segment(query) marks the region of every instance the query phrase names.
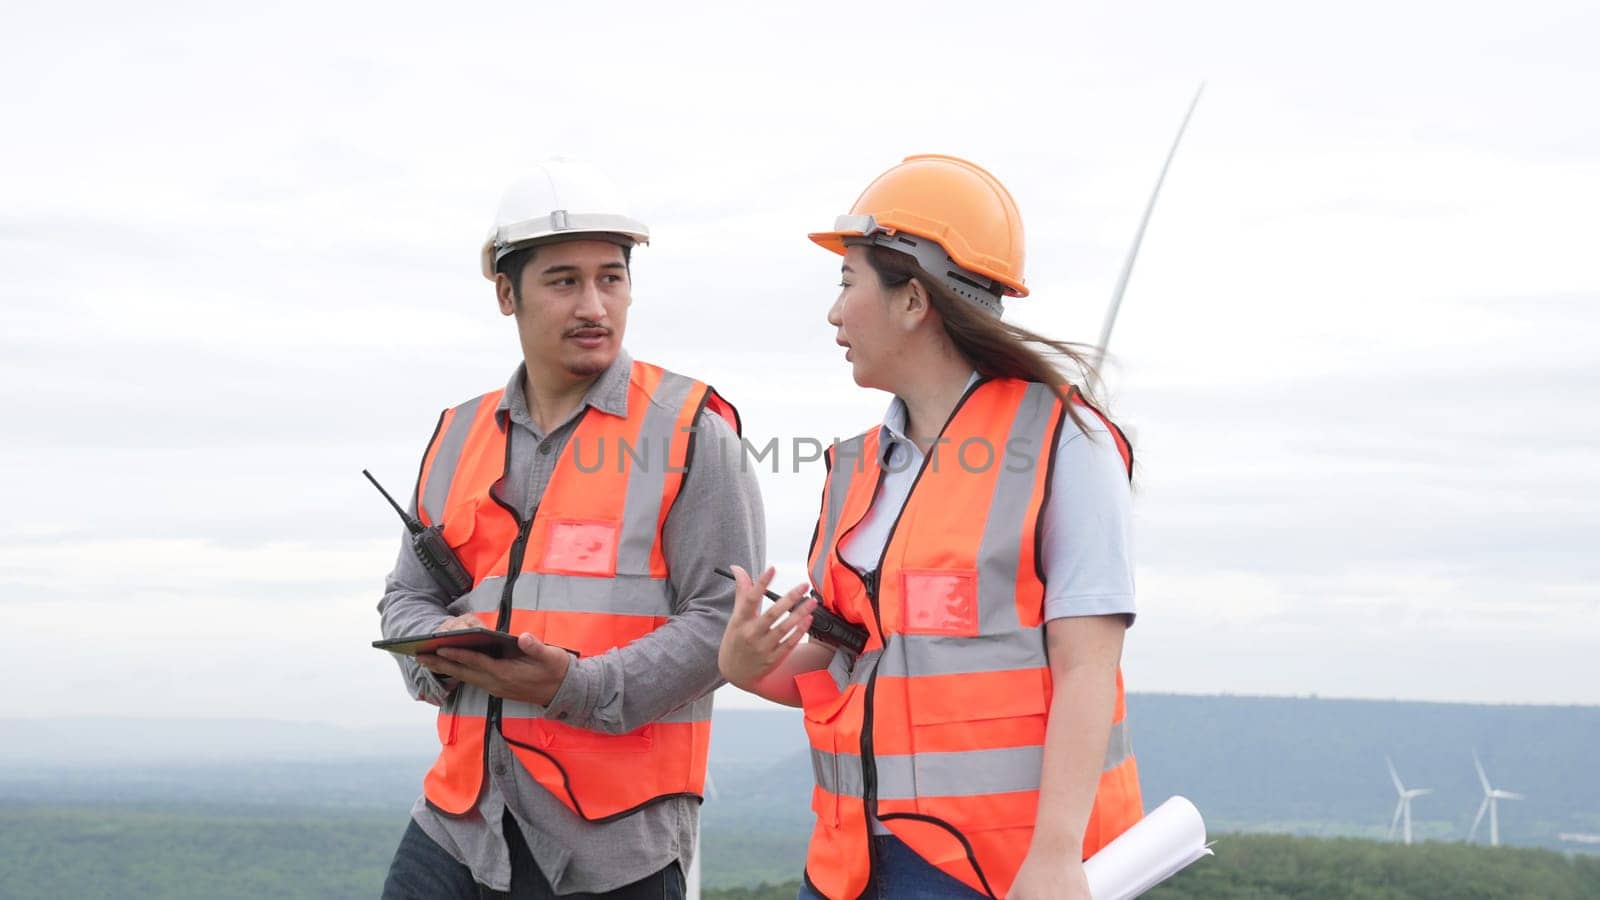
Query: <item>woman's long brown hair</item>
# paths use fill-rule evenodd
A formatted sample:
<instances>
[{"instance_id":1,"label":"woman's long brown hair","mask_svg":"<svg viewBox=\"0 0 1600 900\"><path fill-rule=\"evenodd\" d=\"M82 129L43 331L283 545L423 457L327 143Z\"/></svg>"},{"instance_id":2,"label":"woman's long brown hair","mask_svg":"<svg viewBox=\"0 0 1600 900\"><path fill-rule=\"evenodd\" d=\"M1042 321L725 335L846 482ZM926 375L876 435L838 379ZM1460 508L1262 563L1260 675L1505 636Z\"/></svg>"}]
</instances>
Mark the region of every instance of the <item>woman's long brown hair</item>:
<instances>
[{"instance_id":1,"label":"woman's long brown hair","mask_svg":"<svg viewBox=\"0 0 1600 900\"><path fill-rule=\"evenodd\" d=\"M1053 340L989 314L972 303L960 298L922 270L910 256L882 247L869 247L869 262L886 289L900 288L915 278L924 288L934 309L940 314L944 330L957 349L982 376L1015 378L1049 385L1061 399L1068 416L1088 438L1093 436L1076 409L1074 394L1098 410L1100 406L1090 390L1097 379L1096 367L1087 354L1092 350L1085 345ZM1080 377L1078 382L1071 381L1036 345L1061 358Z\"/></svg>"}]
</instances>

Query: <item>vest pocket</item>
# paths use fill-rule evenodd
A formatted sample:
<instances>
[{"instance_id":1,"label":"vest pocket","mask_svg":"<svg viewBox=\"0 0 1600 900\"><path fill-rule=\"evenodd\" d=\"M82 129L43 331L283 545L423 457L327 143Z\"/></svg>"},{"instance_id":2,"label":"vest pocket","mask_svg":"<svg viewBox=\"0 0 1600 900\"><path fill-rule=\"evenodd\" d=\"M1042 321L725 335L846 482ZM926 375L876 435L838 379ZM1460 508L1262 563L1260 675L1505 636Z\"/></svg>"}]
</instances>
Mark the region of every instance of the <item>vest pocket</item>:
<instances>
[{"instance_id":1,"label":"vest pocket","mask_svg":"<svg viewBox=\"0 0 1600 900\"><path fill-rule=\"evenodd\" d=\"M558 574L597 576L610 576L616 573L620 524L616 522L592 520L556 519L550 522L543 555L539 567L539 571Z\"/></svg>"},{"instance_id":2,"label":"vest pocket","mask_svg":"<svg viewBox=\"0 0 1600 900\"><path fill-rule=\"evenodd\" d=\"M901 631L907 634L944 635L970 637L979 635L977 580L976 569L947 569L927 570L907 569L901 572L902 618Z\"/></svg>"},{"instance_id":3,"label":"vest pocket","mask_svg":"<svg viewBox=\"0 0 1600 900\"><path fill-rule=\"evenodd\" d=\"M470 540L475 531L479 503L476 499L460 503L447 509L444 514L441 536L452 549L458 550Z\"/></svg>"},{"instance_id":4,"label":"vest pocket","mask_svg":"<svg viewBox=\"0 0 1600 900\"><path fill-rule=\"evenodd\" d=\"M837 828L840 824L840 795L850 792L852 786L845 781L859 780L859 756L855 768L856 776L853 780L847 766L841 766L840 747L851 746L846 737L838 734L841 717L850 700L859 690L859 686L851 685L841 692L830 670L825 668L795 676L796 685L801 697L804 725L810 746L814 778L812 808L820 823L829 828Z\"/></svg>"},{"instance_id":5,"label":"vest pocket","mask_svg":"<svg viewBox=\"0 0 1600 900\"><path fill-rule=\"evenodd\" d=\"M567 725L546 719L506 716L501 720L501 730L504 737L536 749L562 753L633 754L650 751L654 745L655 724L648 724L626 734L613 735Z\"/></svg>"},{"instance_id":6,"label":"vest pocket","mask_svg":"<svg viewBox=\"0 0 1600 900\"><path fill-rule=\"evenodd\" d=\"M1048 672L1040 667L1007 671L925 676L909 679L906 684L907 716L913 726L960 725L1015 718L1037 718L1041 724L1047 712L1046 683Z\"/></svg>"},{"instance_id":7,"label":"vest pocket","mask_svg":"<svg viewBox=\"0 0 1600 900\"><path fill-rule=\"evenodd\" d=\"M911 762L916 811L970 831L1032 826L1037 809L1037 790L1047 723L1047 701L1041 669L1025 669L1008 672L981 672L913 679L908 685L907 709L913 753Z\"/></svg>"}]
</instances>

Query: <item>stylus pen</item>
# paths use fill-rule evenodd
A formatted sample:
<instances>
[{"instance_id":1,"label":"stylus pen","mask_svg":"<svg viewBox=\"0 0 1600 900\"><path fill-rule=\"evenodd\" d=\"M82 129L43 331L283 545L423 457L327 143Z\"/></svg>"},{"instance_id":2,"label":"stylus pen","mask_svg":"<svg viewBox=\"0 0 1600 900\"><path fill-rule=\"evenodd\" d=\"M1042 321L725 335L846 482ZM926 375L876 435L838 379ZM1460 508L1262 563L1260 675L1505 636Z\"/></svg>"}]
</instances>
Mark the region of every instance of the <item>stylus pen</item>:
<instances>
[{"instance_id":1,"label":"stylus pen","mask_svg":"<svg viewBox=\"0 0 1600 900\"><path fill-rule=\"evenodd\" d=\"M812 613L812 623L807 632L818 641L860 655L867 642L869 635L866 629L848 622L822 605L822 598L812 589L808 594L818 602ZM732 572L715 566L713 572L731 580L736 580ZM769 590L764 590L765 596L772 601L782 600L781 596Z\"/></svg>"}]
</instances>

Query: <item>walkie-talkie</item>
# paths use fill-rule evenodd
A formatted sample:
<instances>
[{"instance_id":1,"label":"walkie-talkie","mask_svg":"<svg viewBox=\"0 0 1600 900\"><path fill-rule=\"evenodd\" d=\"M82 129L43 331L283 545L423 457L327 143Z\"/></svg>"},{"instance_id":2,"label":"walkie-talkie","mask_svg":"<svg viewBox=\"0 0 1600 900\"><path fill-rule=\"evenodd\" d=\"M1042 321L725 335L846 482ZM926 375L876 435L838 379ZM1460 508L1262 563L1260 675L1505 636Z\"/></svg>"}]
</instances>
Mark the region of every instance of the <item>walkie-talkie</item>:
<instances>
[{"instance_id":1,"label":"walkie-talkie","mask_svg":"<svg viewBox=\"0 0 1600 900\"><path fill-rule=\"evenodd\" d=\"M823 605L820 597L814 590L807 593L818 602L812 611L812 622L807 632L813 639L830 646L844 649L859 655L865 647L869 634L866 629L849 622ZM713 572L731 580L736 580L732 573L720 567L714 567ZM765 590L765 597L776 602L782 597L770 590Z\"/></svg>"},{"instance_id":2,"label":"walkie-talkie","mask_svg":"<svg viewBox=\"0 0 1600 900\"><path fill-rule=\"evenodd\" d=\"M367 470L363 469L363 474L379 491L400 516L411 536L412 547L418 559L434 580L453 600L461 596L471 589L473 581L442 536L442 523L426 527L402 508L395 501Z\"/></svg>"}]
</instances>

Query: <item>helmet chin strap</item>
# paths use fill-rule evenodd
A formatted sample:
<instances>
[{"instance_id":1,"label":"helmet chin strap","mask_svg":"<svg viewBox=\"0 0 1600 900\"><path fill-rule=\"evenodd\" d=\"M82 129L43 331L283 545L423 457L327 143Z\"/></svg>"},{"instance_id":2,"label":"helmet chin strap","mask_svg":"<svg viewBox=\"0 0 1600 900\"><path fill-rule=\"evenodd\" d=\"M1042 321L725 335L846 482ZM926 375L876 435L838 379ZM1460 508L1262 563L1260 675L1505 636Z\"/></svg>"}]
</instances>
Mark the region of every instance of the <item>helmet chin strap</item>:
<instances>
[{"instance_id":1,"label":"helmet chin strap","mask_svg":"<svg viewBox=\"0 0 1600 900\"><path fill-rule=\"evenodd\" d=\"M873 246L882 247L911 257L926 274L939 280L942 286L996 318L1002 317L1004 312L1003 295L1005 288L999 283L958 266L936 241L901 232L897 233L878 231L865 236L844 238L845 246Z\"/></svg>"}]
</instances>

